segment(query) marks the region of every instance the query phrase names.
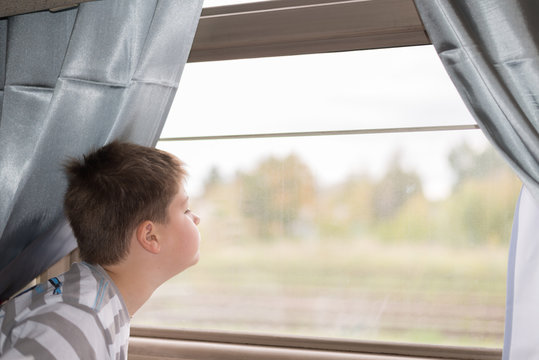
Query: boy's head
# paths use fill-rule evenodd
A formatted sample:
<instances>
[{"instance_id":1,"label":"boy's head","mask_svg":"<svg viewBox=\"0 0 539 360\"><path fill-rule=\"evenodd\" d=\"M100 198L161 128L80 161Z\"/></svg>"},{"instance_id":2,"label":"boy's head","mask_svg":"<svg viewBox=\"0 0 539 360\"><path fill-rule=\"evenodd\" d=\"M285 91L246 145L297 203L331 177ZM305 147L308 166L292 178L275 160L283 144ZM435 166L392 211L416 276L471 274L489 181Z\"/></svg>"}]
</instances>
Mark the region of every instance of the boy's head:
<instances>
[{"instance_id":1,"label":"boy's head","mask_svg":"<svg viewBox=\"0 0 539 360\"><path fill-rule=\"evenodd\" d=\"M168 223L167 210L170 203L180 189L181 183L185 179L186 173L181 162L174 156L158 149L141 146L129 143L113 142L85 156L80 160L70 160L65 167L68 180L68 187L64 201L64 209L78 243L81 259L91 264L112 265L120 262L129 252L131 234L141 222L148 220L158 223Z\"/></svg>"}]
</instances>

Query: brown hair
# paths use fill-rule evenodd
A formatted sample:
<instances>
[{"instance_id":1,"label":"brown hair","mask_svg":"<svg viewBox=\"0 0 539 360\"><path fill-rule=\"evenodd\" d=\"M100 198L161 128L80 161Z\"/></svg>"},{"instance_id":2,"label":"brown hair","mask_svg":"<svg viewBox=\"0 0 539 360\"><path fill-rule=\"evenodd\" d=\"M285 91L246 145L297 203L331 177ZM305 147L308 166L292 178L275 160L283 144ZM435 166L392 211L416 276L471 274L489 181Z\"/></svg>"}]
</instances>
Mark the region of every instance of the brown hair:
<instances>
[{"instance_id":1,"label":"brown hair","mask_svg":"<svg viewBox=\"0 0 539 360\"><path fill-rule=\"evenodd\" d=\"M170 154L160 150L128 143L113 142L85 156L82 160L72 159L65 166L68 182L68 186L64 201L64 209L78 243L81 259L92 264L109 265L118 263L128 254L131 234L141 222L148 220L160 223L167 223L167 208L179 189L179 182L184 180L186 173L181 162Z\"/></svg>"}]
</instances>

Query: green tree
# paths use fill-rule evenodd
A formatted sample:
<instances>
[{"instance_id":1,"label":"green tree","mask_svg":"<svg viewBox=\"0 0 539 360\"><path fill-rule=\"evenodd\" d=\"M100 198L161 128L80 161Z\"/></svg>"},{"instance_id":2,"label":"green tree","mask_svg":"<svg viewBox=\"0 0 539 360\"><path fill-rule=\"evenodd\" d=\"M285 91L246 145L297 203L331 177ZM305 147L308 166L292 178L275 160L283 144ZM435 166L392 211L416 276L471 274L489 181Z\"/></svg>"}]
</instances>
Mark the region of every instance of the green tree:
<instances>
[{"instance_id":1,"label":"green tree","mask_svg":"<svg viewBox=\"0 0 539 360\"><path fill-rule=\"evenodd\" d=\"M240 196L241 211L245 217L251 219L255 226L259 235L263 237L267 237L286 234L291 236L294 227L298 222L301 213L308 213L314 203L315 195L315 180L310 170L297 155L291 154L283 159L272 157L263 160L254 171L246 174L241 174L237 177L241 187Z\"/></svg>"},{"instance_id":2,"label":"green tree","mask_svg":"<svg viewBox=\"0 0 539 360\"><path fill-rule=\"evenodd\" d=\"M421 181L416 173L404 171L401 166L398 154L395 154L390 161L388 169L385 175L375 186L372 206L374 215L378 220L383 221L395 216L407 200L417 194L423 194Z\"/></svg>"},{"instance_id":3,"label":"green tree","mask_svg":"<svg viewBox=\"0 0 539 360\"><path fill-rule=\"evenodd\" d=\"M218 168L214 165L210 170L204 182L204 186L205 192L209 192L212 188L217 186L223 183L223 179L220 173Z\"/></svg>"},{"instance_id":4,"label":"green tree","mask_svg":"<svg viewBox=\"0 0 539 360\"><path fill-rule=\"evenodd\" d=\"M514 209L521 183L510 168L491 146L481 152L475 152L467 144L463 144L451 152L449 159L457 178L452 196L443 204L444 210L451 228L450 236L454 242L463 243L482 244L486 243L495 244L506 243L509 239Z\"/></svg>"},{"instance_id":5,"label":"green tree","mask_svg":"<svg viewBox=\"0 0 539 360\"><path fill-rule=\"evenodd\" d=\"M482 179L506 172L508 169L507 165L503 159L496 152L493 147L487 147L484 151L474 151L465 141L452 150L449 155L448 159L456 179L455 183L455 187L459 186L469 179Z\"/></svg>"},{"instance_id":6,"label":"green tree","mask_svg":"<svg viewBox=\"0 0 539 360\"><path fill-rule=\"evenodd\" d=\"M367 176L363 174L352 175L342 183L333 186L321 192L318 200L317 219L318 233L324 237L354 237L363 236L369 233L374 217L372 207L374 192L374 182Z\"/></svg>"}]
</instances>

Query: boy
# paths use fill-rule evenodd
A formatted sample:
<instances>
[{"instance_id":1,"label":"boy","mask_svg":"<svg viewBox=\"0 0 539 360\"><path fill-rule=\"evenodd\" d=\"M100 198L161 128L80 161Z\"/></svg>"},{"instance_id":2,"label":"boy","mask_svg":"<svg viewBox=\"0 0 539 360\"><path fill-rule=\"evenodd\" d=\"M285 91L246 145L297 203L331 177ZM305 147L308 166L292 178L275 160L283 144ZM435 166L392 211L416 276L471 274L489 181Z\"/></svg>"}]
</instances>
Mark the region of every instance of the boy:
<instances>
[{"instance_id":1,"label":"boy","mask_svg":"<svg viewBox=\"0 0 539 360\"><path fill-rule=\"evenodd\" d=\"M183 186L186 174L182 164L177 158L160 150L127 143L113 142L84 157L82 161L72 160L66 165L68 187L64 202L64 209L77 240L82 262L73 264L69 271L38 286L3 305L0 311L0 359L36 358L41 359L127 359L127 350L130 318L162 283L198 262L200 237L197 227L200 219L188 209L188 198Z\"/></svg>"}]
</instances>

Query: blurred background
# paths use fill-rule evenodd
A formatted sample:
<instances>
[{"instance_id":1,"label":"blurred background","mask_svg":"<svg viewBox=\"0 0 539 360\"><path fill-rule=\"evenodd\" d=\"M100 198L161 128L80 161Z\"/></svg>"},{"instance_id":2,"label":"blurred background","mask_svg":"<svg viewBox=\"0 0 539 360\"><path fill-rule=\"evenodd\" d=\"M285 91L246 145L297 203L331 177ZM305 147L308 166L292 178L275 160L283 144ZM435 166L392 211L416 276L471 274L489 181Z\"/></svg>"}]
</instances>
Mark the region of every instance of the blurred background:
<instances>
[{"instance_id":1,"label":"blurred background","mask_svg":"<svg viewBox=\"0 0 539 360\"><path fill-rule=\"evenodd\" d=\"M191 209L201 217L201 259L199 264L164 284L135 316L132 324L389 341L502 347L503 339L506 263L513 213L521 185L518 179L490 145L459 98L431 45L392 49L187 64L158 148L172 152L186 163L190 176L186 187L191 196ZM335 135L332 130L368 130L369 134ZM244 138L240 135L287 133L282 136ZM321 136L308 136L310 131L321 131ZM233 135L226 139L214 137Z\"/></svg>"}]
</instances>

